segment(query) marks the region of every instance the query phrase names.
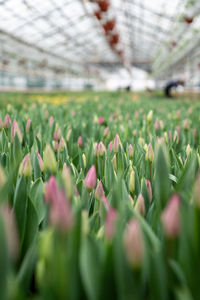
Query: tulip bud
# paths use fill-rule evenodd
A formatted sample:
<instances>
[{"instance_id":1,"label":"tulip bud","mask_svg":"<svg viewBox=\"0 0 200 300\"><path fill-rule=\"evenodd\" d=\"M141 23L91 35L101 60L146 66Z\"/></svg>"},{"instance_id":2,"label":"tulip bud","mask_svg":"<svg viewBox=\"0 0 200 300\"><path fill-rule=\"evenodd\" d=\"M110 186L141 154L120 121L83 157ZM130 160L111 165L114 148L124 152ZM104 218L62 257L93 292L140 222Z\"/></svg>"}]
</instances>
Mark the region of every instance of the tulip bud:
<instances>
[{"instance_id":1,"label":"tulip bud","mask_svg":"<svg viewBox=\"0 0 200 300\"><path fill-rule=\"evenodd\" d=\"M114 155L112 161L113 167L116 172L117 170L117 164L116 155Z\"/></svg>"},{"instance_id":2,"label":"tulip bud","mask_svg":"<svg viewBox=\"0 0 200 300\"><path fill-rule=\"evenodd\" d=\"M27 120L26 127L26 133L28 133L31 123L31 119L30 118Z\"/></svg>"},{"instance_id":3,"label":"tulip bud","mask_svg":"<svg viewBox=\"0 0 200 300\"><path fill-rule=\"evenodd\" d=\"M102 198L102 199L105 207L107 211L111 208L110 207L108 200L104 194Z\"/></svg>"},{"instance_id":4,"label":"tulip bud","mask_svg":"<svg viewBox=\"0 0 200 300\"><path fill-rule=\"evenodd\" d=\"M20 165L19 169L19 173L22 177L23 174L25 177L30 177L32 174L32 167L30 158L30 154L27 154L24 158Z\"/></svg>"},{"instance_id":5,"label":"tulip bud","mask_svg":"<svg viewBox=\"0 0 200 300\"><path fill-rule=\"evenodd\" d=\"M86 157L84 153L82 155L83 165L85 170L87 164L86 161Z\"/></svg>"},{"instance_id":6,"label":"tulip bud","mask_svg":"<svg viewBox=\"0 0 200 300\"><path fill-rule=\"evenodd\" d=\"M154 127L157 132L159 129L159 123L157 119L154 124Z\"/></svg>"},{"instance_id":7,"label":"tulip bud","mask_svg":"<svg viewBox=\"0 0 200 300\"><path fill-rule=\"evenodd\" d=\"M52 141L53 148L55 152L57 152L59 147L59 145L58 141Z\"/></svg>"},{"instance_id":8,"label":"tulip bud","mask_svg":"<svg viewBox=\"0 0 200 300\"><path fill-rule=\"evenodd\" d=\"M150 180L146 180L146 183L148 191L150 203L152 202L152 191L151 184Z\"/></svg>"},{"instance_id":9,"label":"tulip bud","mask_svg":"<svg viewBox=\"0 0 200 300\"><path fill-rule=\"evenodd\" d=\"M164 124L162 120L160 120L159 123L161 130L165 129L164 128Z\"/></svg>"},{"instance_id":10,"label":"tulip bud","mask_svg":"<svg viewBox=\"0 0 200 300\"><path fill-rule=\"evenodd\" d=\"M106 127L104 130L104 137L107 137L109 134L109 127Z\"/></svg>"},{"instance_id":11,"label":"tulip bud","mask_svg":"<svg viewBox=\"0 0 200 300\"><path fill-rule=\"evenodd\" d=\"M104 142L100 142L98 145L98 155L101 157L103 157L104 153L106 154L106 149L104 144L102 143Z\"/></svg>"},{"instance_id":12,"label":"tulip bud","mask_svg":"<svg viewBox=\"0 0 200 300\"><path fill-rule=\"evenodd\" d=\"M115 209L111 208L110 208L107 213L105 224L105 236L107 240L111 241L115 232L115 226L117 218L117 213Z\"/></svg>"},{"instance_id":13,"label":"tulip bud","mask_svg":"<svg viewBox=\"0 0 200 300\"><path fill-rule=\"evenodd\" d=\"M148 146L148 148L146 154L145 159L152 163L152 162L154 159L154 152L152 147L150 143Z\"/></svg>"},{"instance_id":14,"label":"tulip bud","mask_svg":"<svg viewBox=\"0 0 200 300\"><path fill-rule=\"evenodd\" d=\"M130 143L129 148L129 158L133 158L133 153L134 155L133 148L133 147Z\"/></svg>"},{"instance_id":15,"label":"tulip bud","mask_svg":"<svg viewBox=\"0 0 200 300\"><path fill-rule=\"evenodd\" d=\"M119 148L119 146L121 146L122 145L118 134L117 133L114 140L114 144L113 148L115 153L117 153Z\"/></svg>"},{"instance_id":16,"label":"tulip bud","mask_svg":"<svg viewBox=\"0 0 200 300\"><path fill-rule=\"evenodd\" d=\"M61 152L63 152L66 147L66 144L64 139L61 135L60 140L58 147L58 150Z\"/></svg>"},{"instance_id":17,"label":"tulip bud","mask_svg":"<svg viewBox=\"0 0 200 300\"><path fill-rule=\"evenodd\" d=\"M98 122L101 126L104 122L104 118L102 116L98 118Z\"/></svg>"},{"instance_id":18,"label":"tulip bud","mask_svg":"<svg viewBox=\"0 0 200 300\"><path fill-rule=\"evenodd\" d=\"M0 189L3 187L6 181L6 176L4 170L0 164Z\"/></svg>"},{"instance_id":19,"label":"tulip bud","mask_svg":"<svg viewBox=\"0 0 200 300\"><path fill-rule=\"evenodd\" d=\"M180 197L176 194L174 194L170 199L162 214L161 219L162 224L165 235L169 238L173 238L178 236L180 231Z\"/></svg>"},{"instance_id":20,"label":"tulip bud","mask_svg":"<svg viewBox=\"0 0 200 300\"><path fill-rule=\"evenodd\" d=\"M135 187L135 173L133 170L130 172L129 183L129 189L132 195L133 193L134 195Z\"/></svg>"},{"instance_id":21,"label":"tulip bud","mask_svg":"<svg viewBox=\"0 0 200 300\"><path fill-rule=\"evenodd\" d=\"M147 122L150 124L152 120L153 116L153 112L154 111L150 110L147 116Z\"/></svg>"},{"instance_id":22,"label":"tulip bud","mask_svg":"<svg viewBox=\"0 0 200 300\"><path fill-rule=\"evenodd\" d=\"M136 205L135 206L135 210L142 216L146 215L145 214L145 204L144 199L142 194L140 193L137 199Z\"/></svg>"},{"instance_id":23,"label":"tulip bud","mask_svg":"<svg viewBox=\"0 0 200 300\"><path fill-rule=\"evenodd\" d=\"M9 114L6 114L5 117L4 122L5 128L9 128L11 121Z\"/></svg>"},{"instance_id":24,"label":"tulip bud","mask_svg":"<svg viewBox=\"0 0 200 300\"><path fill-rule=\"evenodd\" d=\"M58 126L58 124L56 124L56 128L54 132L54 139L55 141L59 141L61 136L61 130Z\"/></svg>"},{"instance_id":25,"label":"tulip bud","mask_svg":"<svg viewBox=\"0 0 200 300\"><path fill-rule=\"evenodd\" d=\"M36 152L39 164L41 172L42 171L43 173L44 167L44 163L39 153L40 152Z\"/></svg>"},{"instance_id":26,"label":"tulip bud","mask_svg":"<svg viewBox=\"0 0 200 300\"><path fill-rule=\"evenodd\" d=\"M54 119L52 115L49 120L49 125L51 128L54 122Z\"/></svg>"},{"instance_id":27,"label":"tulip bud","mask_svg":"<svg viewBox=\"0 0 200 300\"><path fill-rule=\"evenodd\" d=\"M83 144L82 136L79 136L77 142L77 143L80 148Z\"/></svg>"},{"instance_id":28,"label":"tulip bud","mask_svg":"<svg viewBox=\"0 0 200 300\"><path fill-rule=\"evenodd\" d=\"M57 189L58 189L55 177L54 176L50 176L50 177L47 183L45 183L45 188L44 199L46 203L50 203L54 201L56 201L57 195Z\"/></svg>"},{"instance_id":29,"label":"tulip bud","mask_svg":"<svg viewBox=\"0 0 200 300\"><path fill-rule=\"evenodd\" d=\"M14 141L14 140L16 133L18 137L20 142L22 142L22 136L21 131L18 124L16 120L14 120L11 127L11 140Z\"/></svg>"},{"instance_id":30,"label":"tulip bud","mask_svg":"<svg viewBox=\"0 0 200 300\"><path fill-rule=\"evenodd\" d=\"M113 142L112 141L110 142L108 147L110 152L112 151L112 148L113 144L112 146Z\"/></svg>"},{"instance_id":31,"label":"tulip bud","mask_svg":"<svg viewBox=\"0 0 200 300\"><path fill-rule=\"evenodd\" d=\"M71 198L73 189L73 182L70 170L66 165L66 163L64 163L62 173L62 177L64 185L66 195L70 198Z\"/></svg>"},{"instance_id":32,"label":"tulip bud","mask_svg":"<svg viewBox=\"0 0 200 300\"><path fill-rule=\"evenodd\" d=\"M186 131L189 130L189 119L188 118L183 121L183 126Z\"/></svg>"},{"instance_id":33,"label":"tulip bud","mask_svg":"<svg viewBox=\"0 0 200 300\"><path fill-rule=\"evenodd\" d=\"M2 215L5 231L7 240L8 250L9 254L12 259L16 259L19 251L19 242L17 228L16 219L15 221L15 216L12 209L9 205L5 204L3 204L0 210L1 215Z\"/></svg>"},{"instance_id":34,"label":"tulip bud","mask_svg":"<svg viewBox=\"0 0 200 300\"><path fill-rule=\"evenodd\" d=\"M92 166L89 170L84 181L84 185L90 190L94 188L96 186L96 182L97 178L96 177L96 170L94 165L92 165Z\"/></svg>"},{"instance_id":35,"label":"tulip bud","mask_svg":"<svg viewBox=\"0 0 200 300\"><path fill-rule=\"evenodd\" d=\"M101 200L103 198L104 194L103 186L101 182L102 181L99 181L95 191L95 199Z\"/></svg>"},{"instance_id":36,"label":"tulip bud","mask_svg":"<svg viewBox=\"0 0 200 300\"><path fill-rule=\"evenodd\" d=\"M46 145L43 155L44 163L44 171L48 170L47 169L54 173L55 173L57 168L57 164L56 160L55 155L50 145L48 145L50 144Z\"/></svg>"},{"instance_id":37,"label":"tulip bud","mask_svg":"<svg viewBox=\"0 0 200 300\"><path fill-rule=\"evenodd\" d=\"M51 224L59 228L60 230L65 232L70 230L74 223L74 217L70 204L65 197L64 193L63 191L59 189L57 192L57 196L56 201L51 202L50 205L50 220Z\"/></svg>"},{"instance_id":38,"label":"tulip bud","mask_svg":"<svg viewBox=\"0 0 200 300\"><path fill-rule=\"evenodd\" d=\"M187 158L189 156L192 150L192 149L189 144L188 144L186 148L186 152Z\"/></svg>"},{"instance_id":39,"label":"tulip bud","mask_svg":"<svg viewBox=\"0 0 200 300\"><path fill-rule=\"evenodd\" d=\"M138 143L142 148L144 146L145 142L143 138L141 137L139 137L138 142Z\"/></svg>"},{"instance_id":40,"label":"tulip bud","mask_svg":"<svg viewBox=\"0 0 200 300\"><path fill-rule=\"evenodd\" d=\"M137 130L135 130L137 129L133 130L132 134L133 132L133 136L135 136L136 138L137 134Z\"/></svg>"},{"instance_id":41,"label":"tulip bud","mask_svg":"<svg viewBox=\"0 0 200 300\"><path fill-rule=\"evenodd\" d=\"M127 259L131 266L136 269L140 268L143 262L144 258L144 243L142 233L138 221L134 219L132 219L128 224L124 234L124 245L126 253Z\"/></svg>"},{"instance_id":42,"label":"tulip bud","mask_svg":"<svg viewBox=\"0 0 200 300\"><path fill-rule=\"evenodd\" d=\"M37 138L38 138L40 142L41 140L41 133L39 131L37 134Z\"/></svg>"},{"instance_id":43,"label":"tulip bud","mask_svg":"<svg viewBox=\"0 0 200 300\"><path fill-rule=\"evenodd\" d=\"M69 141L72 131L72 129L70 127L67 132L67 134L66 138L67 142Z\"/></svg>"},{"instance_id":44,"label":"tulip bud","mask_svg":"<svg viewBox=\"0 0 200 300\"><path fill-rule=\"evenodd\" d=\"M179 141L179 135L177 130L175 130L174 133L173 140L176 141L177 145Z\"/></svg>"}]
</instances>

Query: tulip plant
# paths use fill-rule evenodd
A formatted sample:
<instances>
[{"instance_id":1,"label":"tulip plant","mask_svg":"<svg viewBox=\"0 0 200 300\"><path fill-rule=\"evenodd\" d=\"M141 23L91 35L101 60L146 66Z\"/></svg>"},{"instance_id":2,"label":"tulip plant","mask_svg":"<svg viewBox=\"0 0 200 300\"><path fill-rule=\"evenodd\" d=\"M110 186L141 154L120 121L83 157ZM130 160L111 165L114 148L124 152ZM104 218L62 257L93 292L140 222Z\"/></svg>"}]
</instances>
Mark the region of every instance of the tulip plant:
<instances>
[{"instance_id":1,"label":"tulip plant","mask_svg":"<svg viewBox=\"0 0 200 300\"><path fill-rule=\"evenodd\" d=\"M142 300L199 299L200 255L200 103L184 100L178 101L141 98L136 101L130 95L106 94L94 95L90 94L82 101L71 100L61 105L47 104L41 101L34 101L34 96L23 101L0 102L0 272L0 299L80 299L99 300L103 299Z\"/></svg>"}]
</instances>

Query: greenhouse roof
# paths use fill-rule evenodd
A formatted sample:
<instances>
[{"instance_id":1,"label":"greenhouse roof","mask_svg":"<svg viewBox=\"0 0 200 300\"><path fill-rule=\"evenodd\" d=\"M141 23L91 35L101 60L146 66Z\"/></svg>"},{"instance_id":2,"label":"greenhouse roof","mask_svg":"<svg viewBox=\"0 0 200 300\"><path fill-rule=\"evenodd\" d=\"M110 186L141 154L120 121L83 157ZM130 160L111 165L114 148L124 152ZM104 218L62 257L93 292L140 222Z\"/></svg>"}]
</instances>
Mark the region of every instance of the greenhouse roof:
<instances>
[{"instance_id":1,"label":"greenhouse roof","mask_svg":"<svg viewBox=\"0 0 200 300\"><path fill-rule=\"evenodd\" d=\"M177 0L166 1L162 0L102 0L98 1L80 0L0 0L0 67L5 68L9 66L22 72L30 68L34 73L39 69L48 72L60 73L71 72L75 74L92 73L98 76L99 70L115 68L123 63L126 67L134 65L147 70L159 70L163 64L167 67L168 63L163 61L163 57L169 56L174 52L180 54L179 46L183 51L195 33L200 41L199 35L200 21L199 15L200 11L199 1Z\"/></svg>"}]
</instances>

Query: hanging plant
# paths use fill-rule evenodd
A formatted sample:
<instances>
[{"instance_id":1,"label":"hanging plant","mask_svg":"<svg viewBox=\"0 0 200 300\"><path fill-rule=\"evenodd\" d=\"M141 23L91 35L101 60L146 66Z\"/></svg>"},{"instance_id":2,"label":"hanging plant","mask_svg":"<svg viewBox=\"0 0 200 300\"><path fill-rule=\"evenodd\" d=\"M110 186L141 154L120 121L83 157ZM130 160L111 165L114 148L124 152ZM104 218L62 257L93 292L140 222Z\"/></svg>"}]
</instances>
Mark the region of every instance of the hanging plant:
<instances>
[{"instance_id":1,"label":"hanging plant","mask_svg":"<svg viewBox=\"0 0 200 300\"><path fill-rule=\"evenodd\" d=\"M102 15L100 10L94 12L94 16L99 20L101 20L102 19Z\"/></svg>"},{"instance_id":2,"label":"hanging plant","mask_svg":"<svg viewBox=\"0 0 200 300\"><path fill-rule=\"evenodd\" d=\"M110 2L107 0L100 0L98 1L97 2L97 3L99 6L102 12L107 12L110 6Z\"/></svg>"},{"instance_id":3,"label":"hanging plant","mask_svg":"<svg viewBox=\"0 0 200 300\"><path fill-rule=\"evenodd\" d=\"M184 20L187 24L191 24L193 21L193 17L190 17L186 16L185 15Z\"/></svg>"}]
</instances>

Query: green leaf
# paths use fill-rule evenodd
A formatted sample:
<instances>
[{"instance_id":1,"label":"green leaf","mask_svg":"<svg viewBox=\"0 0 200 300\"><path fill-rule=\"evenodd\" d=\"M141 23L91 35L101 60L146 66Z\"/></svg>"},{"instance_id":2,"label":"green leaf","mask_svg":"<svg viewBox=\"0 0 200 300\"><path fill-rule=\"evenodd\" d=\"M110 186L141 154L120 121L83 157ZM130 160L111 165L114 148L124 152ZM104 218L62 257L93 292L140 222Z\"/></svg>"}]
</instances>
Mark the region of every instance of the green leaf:
<instances>
[{"instance_id":1,"label":"green leaf","mask_svg":"<svg viewBox=\"0 0 200 300\"><path fill-rule=\"evenodd\" d=\"M88 237L86 237L83 242L82 245L80 255L80 268L82 279L88 299L93 300L99 299L98 298L99 291L100 285L100 275L101 271L100 266L99 251L97 245L95 241Z\"/></svg>"},{"instance_id":2,"label":"green leaf","mask_svg":"<svg viewBox=\"0 0 200 300\"><path fill-rule=\"evenodd\" d=\"M35 208L37 213L38 220L38 224L40 224L44 218L46 213L46 209L44 201L43 190L43 183L41 179L42 178L38 178L33 184L31 187L30 193L30 197Z\"/></svg>"},{"instance_id":3,"label":"green leaf","mask_svg":"<svg viewBox=\"0 0 200 300\"><path fill-rule=\"evenodd\" d=\"M26 185L26 181L24 176L23 176L18 179L14 195L14 204L13 204L16 217L16 219L18 227L20 240L21 244L22 245L24 237L26 220L27 214L27 196Z\"/></svg>"}]
</instances>

